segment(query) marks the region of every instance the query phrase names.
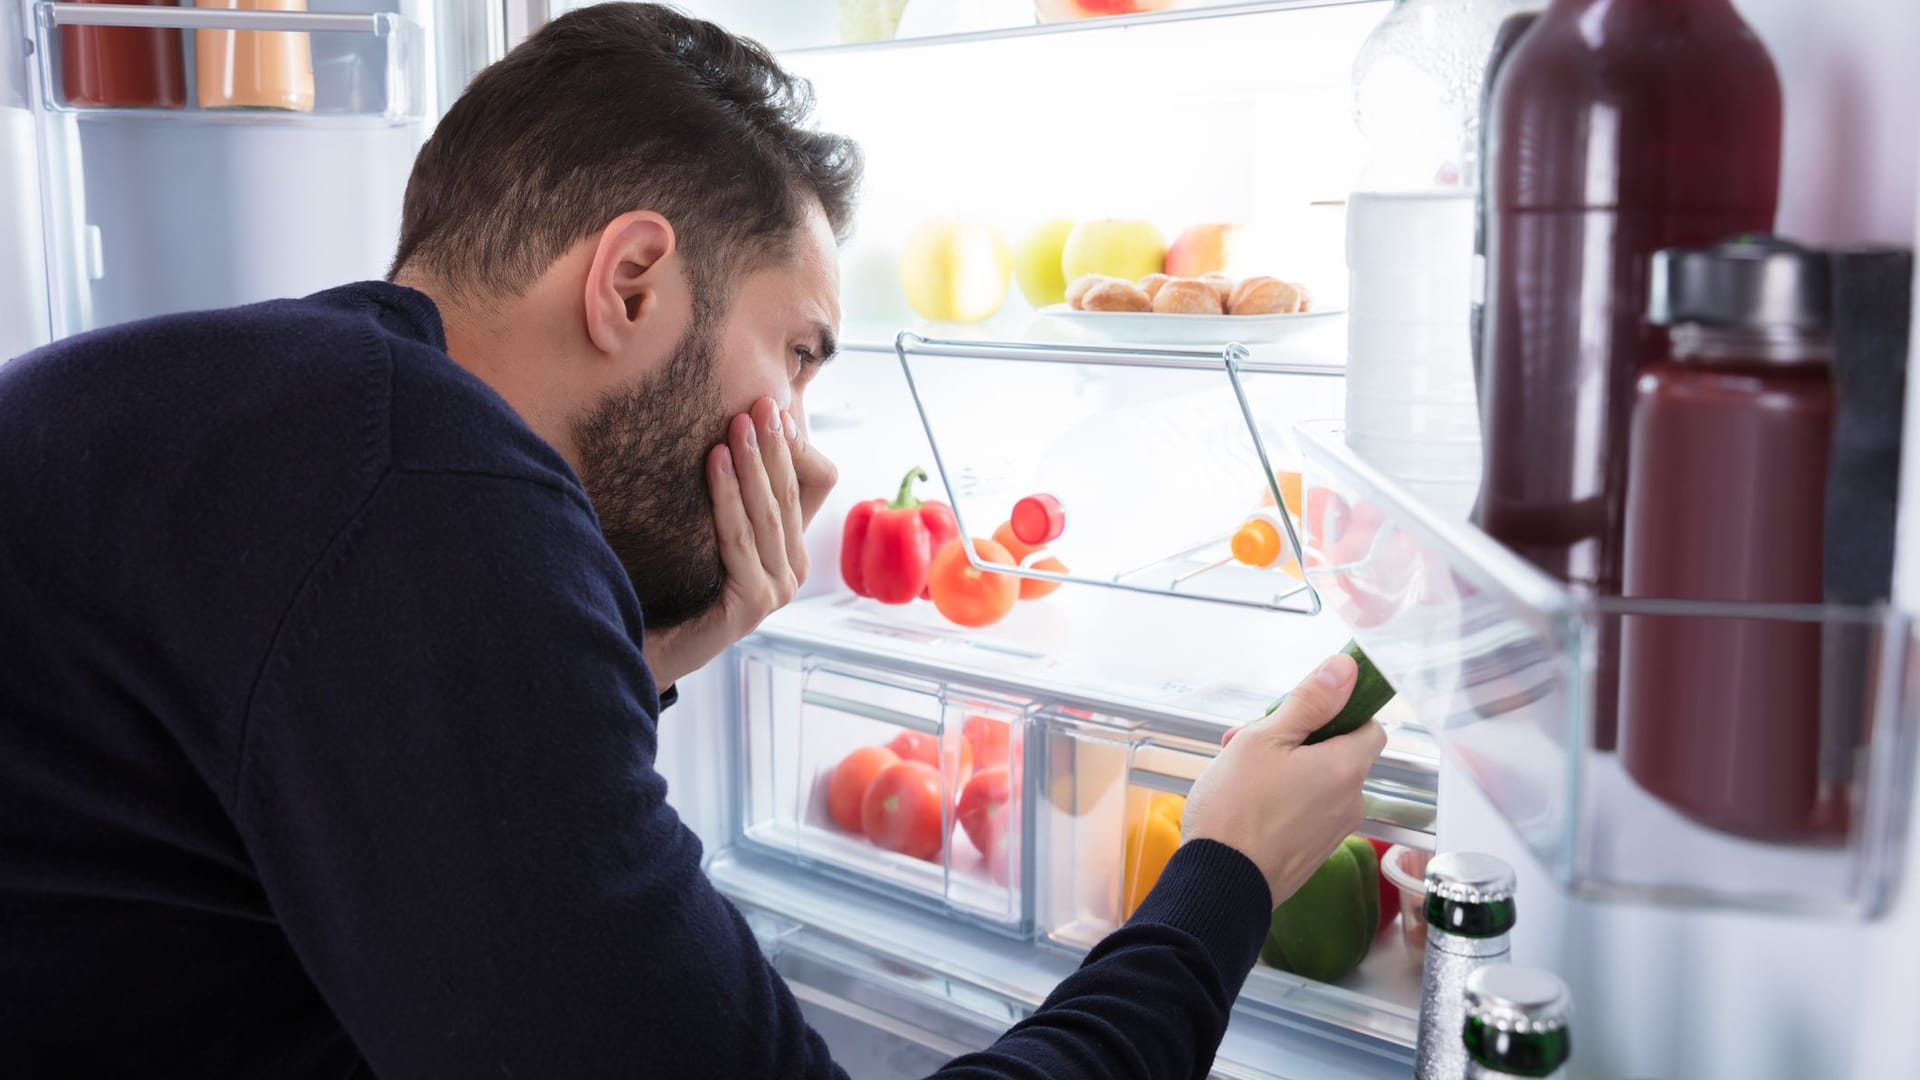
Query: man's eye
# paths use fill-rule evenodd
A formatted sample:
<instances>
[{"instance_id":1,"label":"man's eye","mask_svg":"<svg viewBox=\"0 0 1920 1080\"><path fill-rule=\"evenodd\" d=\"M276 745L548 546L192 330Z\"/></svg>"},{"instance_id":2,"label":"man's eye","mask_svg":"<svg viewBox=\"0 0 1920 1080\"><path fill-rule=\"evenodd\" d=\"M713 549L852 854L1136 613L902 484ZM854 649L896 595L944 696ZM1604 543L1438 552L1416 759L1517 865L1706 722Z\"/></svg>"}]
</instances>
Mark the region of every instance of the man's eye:
<instances>
[{"instance_id":1,"label":"man's eye","mask_svg":"<svg viewBox=\"0 0 1920 1080\"><path fill-rule=\"evenodd\" d=\"M794 370L796 375L803 369L818 363L817 359L810 348L801 346L794 348L793 352L796 359Z\"/></svg>"}]
</instances>

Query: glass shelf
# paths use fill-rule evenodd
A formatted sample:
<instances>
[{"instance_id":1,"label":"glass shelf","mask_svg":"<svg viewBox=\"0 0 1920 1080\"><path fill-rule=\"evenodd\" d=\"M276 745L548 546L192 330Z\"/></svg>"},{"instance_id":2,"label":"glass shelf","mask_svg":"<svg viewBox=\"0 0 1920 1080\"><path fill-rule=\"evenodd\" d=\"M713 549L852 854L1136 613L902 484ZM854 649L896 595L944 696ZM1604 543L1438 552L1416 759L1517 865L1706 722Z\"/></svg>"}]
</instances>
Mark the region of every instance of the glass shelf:
<instances>
[{"instance_id":1,"label":"glass shelf","mask_svg":"<svg viewBox=\"0 0 1920 1080\"><path fill-rule=\"evenodd\" d=\"M1294 514L1275 509L1297 501L1298 466L1281 422L1302 379L1321 383L1342 370L1328 365L1253 362L1241 345L1191 348L1053 345L932 339L911 332L899 335L895 349L973 565L1027 578L1306 615L1318 612L1320 603L1300 572ZM1045 546L1055 561L1043 566L984 555L974 540L995 535L1018 499L1034 493L1049 493L1066 508L1065 531ZM1232 546L1237 530L1263 525L1273 544L1251 559Z\"/></svg>"},{"instance_id":2,"label":"glass shelf","mask_svg":"<svg viewBox=\"0 0 1920 1080\"><path fill-rule=\"evenodd\" d=\"M1338 423L1312 423L1297 429L1307 488L1304 530L1308 577L1440 744L1445 758L1477 784L1549 872L1572 892L1598 898L1815 915L1871 917L1884 907L1897 866L1914 732L1902 713L1911 629L1902 615L1877 608L1736 604L1589 596L1564 588L1471 526L1445 521L1346 450ZM1826 710L1821 726L1845 732L1817 798L1808 792L1807 826L1830 834L1823 843L1752 839L1711 828L1638 786L1616 749L1597 749L1593 738L1599 645L1627 634L1677 634L1695 646L1803 626L1822 691L1856 703ZM1818 655L1823 636L1850 636L1858 645L1841 660ZM1716 774L1697 783L1735 789L1743 778Z\"/></svg>"},{"instance_id":3,"label":"glass shelf","mask_svg":"<svg viewBox=\"0 0 1920 1080\"><path fill-rule=\"evenodd\" d=\"M1131 6L1141 10L1111 14L1070 14L1078 6L1068 0L991 0L964 5L925 0L898 0L891 4L895 26L889 31L885 16L886 0L863 4L832 0L794 0L776 5L754 0L695 0L683 6L698 17L714 20L734 32L754 38L779 53L818 55L957 45L1058 34L1146 27L1204 19L1366 3L1378 5L1379 0L1136 0ZM549 0L554 16L581 7L596 0ZM848 18L843 9L870 8L870 18ZM1042 22L1036 12L1043 6L1061 15Z\"/></svg>"}]
</instances>

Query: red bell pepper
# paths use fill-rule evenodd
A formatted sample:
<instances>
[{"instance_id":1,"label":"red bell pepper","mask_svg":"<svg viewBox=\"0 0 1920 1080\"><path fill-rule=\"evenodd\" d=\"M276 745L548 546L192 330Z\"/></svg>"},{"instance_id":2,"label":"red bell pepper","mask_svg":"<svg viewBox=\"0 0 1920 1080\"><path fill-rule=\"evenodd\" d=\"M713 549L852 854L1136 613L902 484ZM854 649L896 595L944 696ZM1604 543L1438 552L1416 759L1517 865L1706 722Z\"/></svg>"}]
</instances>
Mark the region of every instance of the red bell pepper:
<instances>
[{"instance_id":1,"label":"red bell pepper","mask_svg":"<svg viewBox=\"0 0 1920 1080\"><path fill-rule=\"evenodd\" d=\"M848 586L858 595L893 604L904 604L925 594L932 553L949 540L958 538L958 527L950 508L939 502L922 502L911 493L914 482L929 479L923 469L916 467L905 475L894 500L873 499L857 504L846 517L841 548L841 573Z\"/></svg>"}]
</instances>

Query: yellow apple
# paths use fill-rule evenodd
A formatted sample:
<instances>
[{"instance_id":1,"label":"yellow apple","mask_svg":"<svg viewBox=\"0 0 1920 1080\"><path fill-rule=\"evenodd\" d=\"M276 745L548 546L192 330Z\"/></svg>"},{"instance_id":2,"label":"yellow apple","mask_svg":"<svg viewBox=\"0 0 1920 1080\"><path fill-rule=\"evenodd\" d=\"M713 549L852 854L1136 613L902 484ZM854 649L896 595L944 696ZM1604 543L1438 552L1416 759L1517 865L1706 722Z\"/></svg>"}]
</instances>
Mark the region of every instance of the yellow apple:
<instances>
[{"instance_id":1,"label":"yellow apple","mask_svg":"<svg viewBox=\"0 0 1920 1080\"><path fill-rule=\"evenodd\" d=\"M1015 247L1014 275L1022 292L1034 309L1064 302L1067 283L1062 259L1065 242L1075 223L1070 218L1056 218L1040 224L1024 236Z\"/></svg>"},{"instance_id":2,"label":"yellow apple","mask_svg":"<svg viewBox=\"0 0 1920 1080\"><path fill-rule=\"evenodd\" d=\"M1063 248L1062 263L1064 280L1070 281L1086 274L1100 274L1135 281L1148 274L1162 271L1166 254L1165 240L1159 230L1149 222L1134 220L1103 219L1078 223L1068 234Z\"/></svg>"},{"instance_id":3,"label":"yellow apple","mask_svg":"<svg viewBox=\"0 0 1920 1080\"><path fill-rule=\"evenodd\" d=\"M1208 273L1228 272L1234 261L1234 256L1244 237L1244 230L1235 224L1214 223L1191 226L1180 234L1166 252L1165 272L1171 276L1196 278Z\"/></svg>"},{"instance_id":4,"label":"yellow apple","mask_svg":"<svg viewBox=\"0 0 1920 1080\"><path fill-rule=\"evenodd\" d=\"M990 224L962 221L927 221L917 226L903 245L900 262L900 279L910 305L921 317L934 322L976 322L989 318L999 309L1008 291L1012 268L1012 253L1002 234Z\"/></svg>"}]
</instances>

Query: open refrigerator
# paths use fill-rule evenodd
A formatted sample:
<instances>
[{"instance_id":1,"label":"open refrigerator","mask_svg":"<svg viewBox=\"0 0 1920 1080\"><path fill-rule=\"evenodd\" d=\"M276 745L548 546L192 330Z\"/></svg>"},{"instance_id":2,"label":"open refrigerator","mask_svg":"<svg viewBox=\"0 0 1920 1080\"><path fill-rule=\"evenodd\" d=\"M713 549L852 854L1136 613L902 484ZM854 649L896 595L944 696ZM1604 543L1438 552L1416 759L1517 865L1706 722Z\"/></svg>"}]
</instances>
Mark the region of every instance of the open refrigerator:
<instances>
[{"instance_id":1,"label":"open refrigerator","mask_svg":"<svg viewBox=\"0 0 1920 1080\"><path fill-rule=\"evenodd\" d=\"M1026 1016L1128 910L1157 801L1184 793L1229 728L1252 719L1348 637L1358 637L1402 693L1386 714L1390 744L1367 782L1367 834L1406 847L1500 854L1520 876L1513 960L1558 971L1574 994L1575 1077L1905 1076L1920 1066L1920 1032L1904 1021L1920 956L1920 858L1914 857L1916 668L1909 615L1920 607L1920 561L1911 512L1893 605L1820 614L1873 640L1855 828L1844 847L1805 849L1734 840L1691 825L1625 782L1613 755L1587 749L1594 642L1614 619L1666 617L1576 598L1469 527L1437 515L1343 445L1345 201L1360 160L1349 79L1357 51L1390 6L1382 0L1153 4L1150 12L1042 23L1028 1L874 3L711 1L684 6L765 43L815 87L820 125L860 140L869 163L857 233L842 257L842 354L809 391L806 422L843 477L808 538L815 572L799 600L682 687L661 723L661 761L675 804L706 845L711 878L739 907L836 1056L855 1077L920 1076ZM321 3L256 24L312 34L317 104L307 114L67 108L51 66L62 21L116 17L102 6L7 0L3 81L0 353L147 314L302 293L385 271L411 156L471 72L572 2ZM898 273L904 238L925 219L986 221L1010 235L1053 216L1245 223L1267 239L1266 269L1310 284L1327 317L1278 341L1150 342L1103 336L1025 304L1018 289L983 323L925 325L907 305ZM1812 244L1916 243L1920 142L1907 105L1920 97L1920 9L1870 0L1748 0L1737 5L1774 55L1787 100L1780 232ZM956 627L923 601L896 607L854 597L838 576L841 519L918 465L972 537L989 535L1017 497L1046 490L1065 502L1070 526L1055 545L1072 583L984 629ZM1409 1074L1419 1006L1419 945L1389 925L1354 975L1325 984L1261 964L1246 983L1214 1069L1219 1077L1349 1078ZM884 851L831 821L827 785L845 754L906 735L931 745L943 777L943 847L930 859ZM1011 795L1003 842L988 859L953 821L971 727L1003 737ZM1255 572L1222 557L1234 521L1289 500L1278 477L1292 472L1306 488L1292 565ZM898 14L890 38L843 42L843 9ZM118 13L186 28L225 26L232 13L181 8ZM1372 524L1335 538L1315 504ZM1920 507L1919 450L1909 455L1903 508Z\"/></svg>"}]
</instances>

